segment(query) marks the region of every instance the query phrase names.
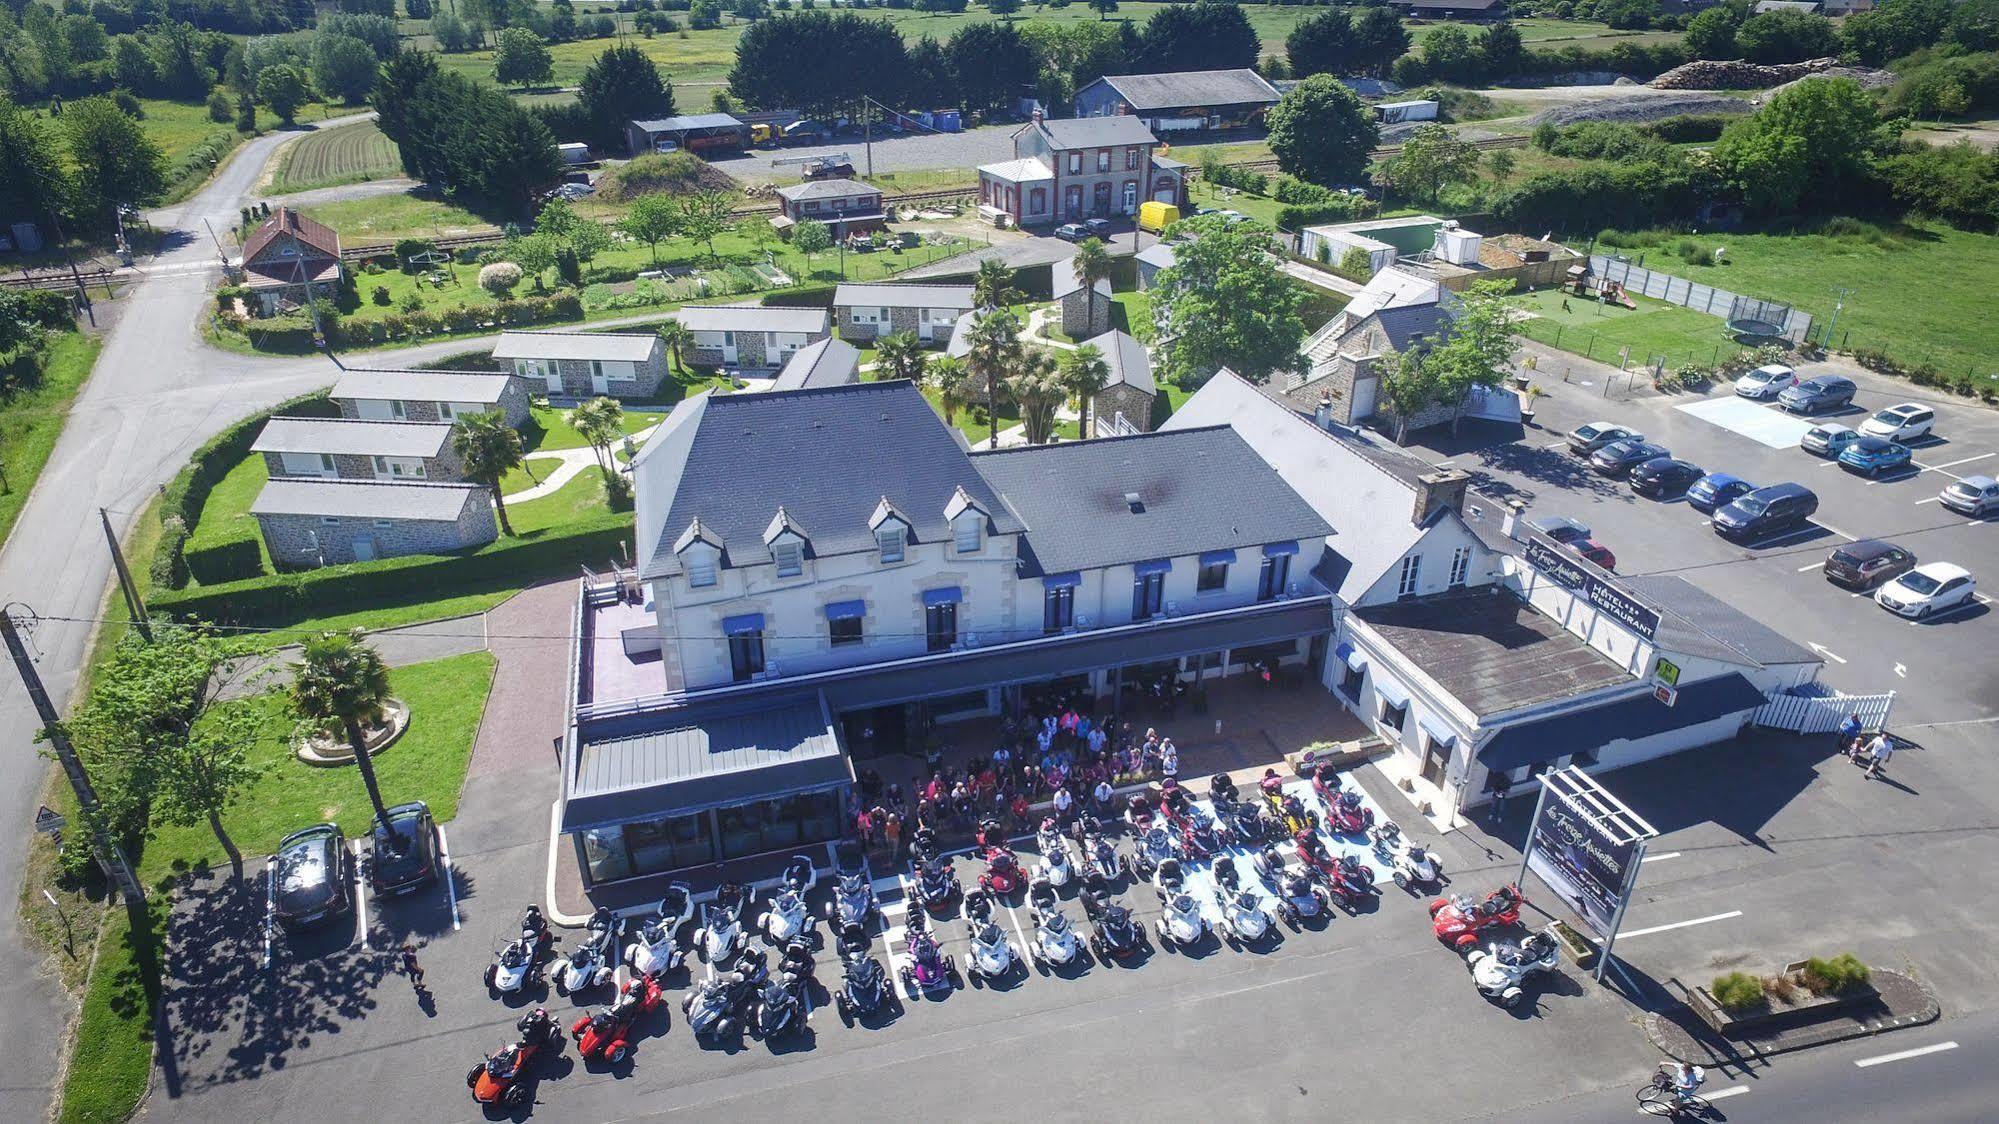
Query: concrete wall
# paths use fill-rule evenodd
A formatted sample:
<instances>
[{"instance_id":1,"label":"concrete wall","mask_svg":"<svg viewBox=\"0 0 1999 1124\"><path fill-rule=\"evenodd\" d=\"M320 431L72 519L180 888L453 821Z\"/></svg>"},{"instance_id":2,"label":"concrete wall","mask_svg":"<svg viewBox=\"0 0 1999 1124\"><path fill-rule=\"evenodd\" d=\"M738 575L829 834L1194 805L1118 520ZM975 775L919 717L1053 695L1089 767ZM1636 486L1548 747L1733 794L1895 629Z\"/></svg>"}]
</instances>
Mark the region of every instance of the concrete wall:
<instances>
[{"instance_id":1,"label":"concrete wall","mask_svg":"<svg viewBox=\"0 0 1999 1124\"><path fill-rule=\"evenodd\" d=\"M482 490L471 493L457 521L393 520L295 515L256 515L272 561L282 569L304 569L358 561L354 542L358 537L373 541L376 559L426 553L441 553L491 543L497 536L497 526L488 494Z\"/></svg>"}]
</instances>

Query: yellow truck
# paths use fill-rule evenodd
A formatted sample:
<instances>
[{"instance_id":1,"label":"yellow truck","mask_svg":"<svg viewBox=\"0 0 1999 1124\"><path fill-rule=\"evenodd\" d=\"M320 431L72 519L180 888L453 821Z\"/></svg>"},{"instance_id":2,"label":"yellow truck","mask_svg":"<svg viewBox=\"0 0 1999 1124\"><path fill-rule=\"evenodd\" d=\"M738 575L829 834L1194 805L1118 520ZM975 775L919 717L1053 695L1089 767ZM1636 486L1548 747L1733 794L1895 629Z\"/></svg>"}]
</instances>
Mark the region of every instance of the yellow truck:
<instances>
[{"instance_id":1,"label":"yellow truck","mask_svg":"<svg viewBox=\"0 0 1999 1124\"><path fill-rule=\"evenodd\" d=\"M1172 204L1159 201L1147 201L1140 205L1137 225L1141 229L1158 233L1181 218L1179 208Z\"/></svg>"}]
</instances>

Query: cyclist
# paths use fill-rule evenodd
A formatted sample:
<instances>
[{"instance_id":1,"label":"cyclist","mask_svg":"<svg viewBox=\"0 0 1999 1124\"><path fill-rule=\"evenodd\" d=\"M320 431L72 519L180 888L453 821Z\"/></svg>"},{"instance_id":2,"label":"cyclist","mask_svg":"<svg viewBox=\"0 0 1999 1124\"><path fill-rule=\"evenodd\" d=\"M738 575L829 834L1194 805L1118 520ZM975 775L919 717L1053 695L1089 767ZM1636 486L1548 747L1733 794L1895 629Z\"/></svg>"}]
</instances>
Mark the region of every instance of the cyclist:
<instances>
[{"instance_id":1,"label":"cyclist","mask_svg":"<svg viewBox=\"0 0 1999 1124\"><path fill-rule=\"evenodd\" d=\"M1671 1086L1681 1106L1686 1106L1705 1080L1704 1068L1682 1061L1674 1063L1666 1067L1666 1072L1671 1082Z\"/></svg>"}]
</instances>

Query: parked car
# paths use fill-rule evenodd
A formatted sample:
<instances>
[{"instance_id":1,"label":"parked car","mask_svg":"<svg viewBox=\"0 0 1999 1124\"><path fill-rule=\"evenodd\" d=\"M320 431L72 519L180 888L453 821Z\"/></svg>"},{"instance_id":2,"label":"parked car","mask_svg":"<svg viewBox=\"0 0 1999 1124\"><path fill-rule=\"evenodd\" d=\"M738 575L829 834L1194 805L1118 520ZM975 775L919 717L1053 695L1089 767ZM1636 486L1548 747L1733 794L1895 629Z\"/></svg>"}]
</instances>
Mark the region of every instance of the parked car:
<instances>
[{"instance_id":1,"label":"parked car","mask_svg":"<svg viewBox=\"0 0 1999 1124\"><path fill-rule=\"evenodd\" d=\"M1755 486L1750 482L1725 473L1709 473L1687 489L1688 504L1704 514L1712 514L1716 509L1753 490Z\"/></svg>"},{"instance_id":2,"label":"parked car","mask_svg":"<svg viewBox=\"0 0 1999 1124\"><path fill-rule=\"evenodd\" d=\"M1949 563L1933 562L1919 565L1883 586L1874 596L1877 604L1902 616L1920 619L1969 603L1975 595L1975 580L1965 568Z\"/></svg>"},{"instance_id":3,"label":"parked car","mask_svg":"<svg viewBox=\"0 0 1999 1124\"><path fill-rule=\"evenodd\" d=\"M426 804L419 801L389 807L387 824L378 818L372 826L370 860L366 871L374 891L378 896L401 894L419 889L433 882L438 875L438 839L435 822Z\"/></svg>"},{"instance_id":4,"label":"parked car","mask_svg":"<svg viewBox=\"0 0 1999 1124\"><path fill-rule=\"evenodd\" d=\"M1670 457L1670 452L1665 447L1640 440L1624 440L1602 447L1592 454L1590 462L1593 469L1601 475L1613 477L1622 477L1639 464L1653 459Z\"/></svg>"},{"instance_id":5,"label":"parked car","mask_svg":"<svg viewBox=\"0 0 1999 1124\"><path fill-rule=\"evenodd\" d=\"M1861 424L1859 431L1864 436L1877 436L1905 443L1932 435L1934 422L1934 411L1929 407L1914 403L1903 403L1881 410Z\"/></svg>"},{"instance_id":6,"label":"parked car","mask_svg":"<svg viewBox=\"0 0 1999 1124\"><path fill-rule=\"evenodd\" d=\"M1813 426L1800 440L1800 445L1805 451L1836 460L1846 446L1859 439L1861 435L1851 427L1835 424Z\"/></svg>"},{"instance_id":7,"label":"parked car","mask_svg":"<svg viewBox=\"0 0 1999 1124\"><path fill-rule=\"evenodd\" d=\"M1907 446L1882 437L1864 436L1847 445L1838 457L1838 463L1849 471L1861 472L1871 477L1878 476L1881 472L1906 467L1913 456Z\"/></svg>"},{"instance_id":8,"label":"parked car","mask_svg":"<svg viewBox=\"0 0 1999 1124\"><path fill-rule=\"evenodd\" d=\"M1086 227L1080 223L1067 223L1057 227L1054 232L1055 237L1071 242L1081 242L1089 236Z\"/></svg>"},{"instance_id":9,"label":"parked car","mask_svg":"<svg viewBox=\"0 0 1999 1124\"><path fill-rule=\"evenodd\" d=\"M679 151L681 145L674 140L663 138L655 138L654 143L654 152L662 154L668 154Z\"/></svg>"},{"instance_id":10,"label":"parked car","mask_svg":"<svg viewBox=\"0 0 1999 1124\"><path fill-rule=\"evenodd\" d=\"M1790 367L1779 364L1770 364L1755 369L1739 377L1734 384L1734 393L1740 397L1761 400L1779 397L1786 390L1796 385L1798 381L1795 371Z\"/></svg>"},{"instance_id":11,"label":"parked car","mask_svg":"<svg viewBox=\"0 0 1999 1124\"><path fill-rule=\"evenodd\" d=\"M1607 422L1594 422L1579 427L1568 434L1568 446L1574 454L1586 456L1609 444L1624 440L1644 441L1644 434L1626 427Z\"/></svg>"},{"instance_id":12,"label":"parked car","mask_svg":"<svg viewBox=\"0 0 1999 1124\"><path fill-rule=\"evenodd\" d=\"M1616 558L1613 552L1592 538L1583 538L1569 541L1561 545L1605 570L1615 571Z\"/></svg>"},{"instance_id":13,"label":"parked car","mask_svg":"<svg viewBox=\"0 0 1999 1124\"><path fill-rule=\"evenodd\" d=\"M1114 236L1114 226L1108 219L1100 218L1090 218L1083 224L1090 235L1106 241Z\"/></svg>"},{"instance_id":14,"label":"parked car","mask_svg":"<svg viewBox=\"0 0 1999 1124\"><path fill-rule=\"evenodd\" d=\"M273 859L270 877L274 913L280 922L293 928L345 915L353 906L349 886L349 856L343 831L333 823L321 823L284 836Z\"/></svg>"},{"instance_id":15,"label":"parked car","mask_svg":"<svg viewBox=\"0 0 1999 1124\"><path fill-rule=\"evenodd\" d=\"M1593 537L1589 526L1575 519L1564 516L1548 516L1527 521L1529 526L1559 544L1564 544Z\"/></svg>"},{"instance_id":16,"label":"parked car","mask_svg":"<svg viewBox=\"0 0 1999 1124\"><path fill-rule=\"evenodd\" d=\"M1722 536L1734 540L1754 540L1802 526L1817 509L1818 501L1814 493L1799 483L1784 483L1754 490L1717 510L1713 518L1713 529Z\"/></svg>"},{"instance_id":17,"label":"parked car","mask_svg":"<svg viewBox=\"0 0 1999 1124\"><path fill-rule=\"evenodd\" d=\"M1641 463L1631 469L1628 478L1629 484L1634 493L1653 498L1664 499L1688 491L1694 482L1704 478L1704 471L1698 466L1687 461L1666 457L1659 457Z\"/></svg>"},{"instance_id":18,"label":"parked car","mask_svg":"<svg viewBox=\"0 0 1999 1124\"><path fill-rule=\"evenodd\" d=\"M1999 510L1999 481L1989 476L1971 476L1952 483L1939 494L1939 502L1944 506L1959 513L1979 518L1990 511Z\"/></svg>"},{"instance_id":19,"label":"parked car","mask_svg":"<svg viewBox=\"0 0 1999 1124\"><path fill-rule=\"evenodd\" d=\"M1806 380L1784 390L1778 396L1778 405L1788 412L1810 414L1851 405L1857 388L1850 379L1834 375L1821 375Z\"/></svg>"},{"instance_id":20,"label":"parked car","mask_svg":"<svg viewBox=\"0 0 1999 1124\"><path fill-rule=\"evenodd\" d=\"M1914 567L1917 561L1914 553L1889 541L1869 539L1847 544L1836 549L1829 555L1822 569L1827 581L1851 590L1867 590L1893 579Z\"/></svg>"}]
</instances>

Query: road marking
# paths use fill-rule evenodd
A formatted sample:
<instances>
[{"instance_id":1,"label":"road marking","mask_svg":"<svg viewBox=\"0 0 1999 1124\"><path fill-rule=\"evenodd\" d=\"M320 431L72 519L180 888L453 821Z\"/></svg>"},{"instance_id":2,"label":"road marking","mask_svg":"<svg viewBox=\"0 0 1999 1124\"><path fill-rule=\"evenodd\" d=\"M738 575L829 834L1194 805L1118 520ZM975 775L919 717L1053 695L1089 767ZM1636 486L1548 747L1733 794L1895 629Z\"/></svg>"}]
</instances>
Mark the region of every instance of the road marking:
<instances>
[{"instance_id":1,"label":"road marking","mask_svg":"<svg viewBox=\"0 0 1999 1124\"><path fill-rule=\"evenodd\" d=\"M1936 467L1941 468L1948 468L1989 458L1999 454L1995 452L1989 452L1946 463Z\"/></svg>"},{"instance_id":2,"label":"road marking","mask_svg":"<svg viewBox=\"0 0 1999 1124\"><path fill-rule=\"evenodd\" d=\"M1814 520L1815 524L1823 529L1828 531L1851 542L1855 542L1859 541L1859 537L1848 533L1840 529L1822 521Z\"/></svg>"},{"instance_id":3,"label":"road marking","mask_svg":"<svg viewBox=\"0 0 1999 1124\"><path fill-rule=\"evenodd\" d=\"M1006 909L1019 942L1016 952L1024 957L1031 946L1026 935L1015 910L1011 905L1001 901L1002 907Z\"/></svg>"},{"instance_id":4,"label":"road marking","mask_svg":"<svg viewBox=\"0 0 1999 1124\"><path fill-rule=\"evenodd\" d=\"M1656 855L1648 855L1641 860L1641 863L1647 863L1657 861L1662 861L1678 857L1683 853L1675 851Z\"/></svg>"},{"instance_id":5,"label":"road marking","mask_svg":"<svg viewBox=\"0 0 1999 1124\"><path fill-rule=\"evenodd\" d=\"M1699 1094L1703 1100L1711 1102L1743 1094L1751 1091L1751 1087L1744 1085L1736 1085L1709 1093Z\"/></svg>"},{"instance_id":6,"label":"road marking","mask_svg":"<svg viewBox=\"0 0 1999 1124\"><path fill-rule=\"evenodd\" d=\"M1938 466L1928 466L1912 460L1909 463L1918 469L1918 476L1923 472L1936 472L1940 475L1947 476L1954 480L1959 480L1963 478L1944 470Z\"/></svg>"},{"instance_id":7,"label":"road marking","mask_svg":"<svg viewBox=\"0 0 1999 1124\"><path fill-rule=\"evenodd\" d=\"M1853 1063L1861 1069L1896 1061L1904 1060L1954 1049L1959 1045L1954 1041L1947 1041L1927 1046L1865 1059L1858 1059Z\"/></svg>"},{"instance_id":8,"label":"road marking","mask_svg":"<svg viewBox=\"0 0 1999 1124\"><path fill-rule=\"evenodd\" d=\"M371 950L366 902L366 889L361 873L362 863L360 839L350 841L355 861L353 883L354 900L360 925L362 948Z\"/></svg>"},{"instance_id":9,"label":"road marking","mask_svg":"<svg viewBox=\"0 0 1999 1124\"><path fill-rule=\"evenodd\" d=\"M1940 502L1940 497L1936 496L1932 496L1921 500L1915 501L1915 504L1919 506L1925 504Z\"/></svg>"},{"instance_id":10,"label":"road marking","mask_svg":"<svg viewBox=\"0 0 1999 1124\"><path fill-rule=\"evenodd\" d=\"M1894 671L1897 676L1902 678L1906 678L1906 668L1904 664L1898 663L1894 665Z\"/></svg>"},{"instance_id":11,"label":"road marking","mask_svg":"<svg viewBox=\"0 0 1999 1124\"><path fill-rule=\"evenodd\" d=\"M1816 643L1810 643L1808 646L1817 653L1838 663L1843 665L1849 662L1845 659L1824 646Z\"/></svg>"},{"instance_id":12,"label":"road marking","mask_svg":"<svg viewBox=\"0 0 1999 1124\"><path fill-rule=\"evenodd\" d=\"M439 838L442 867L441 873L447 889L452 918L452 931L459 931L461 927L461 920L455 892L455 877L451 868L448 840L443 826L439 823L437 830Z\"/></svg>"},{"instance_id":13,"label":"road marking","mask_svg":"<svg viewBox=\"0 0 1999 1124\"><path fill-rule=\"evenodd\" d=\"M267 861L267 906L264 931L263 967L269 968L272 961L273 932L275 925L275 856L271 856Z\"/></svg>"},{"instance_id":14,"label":"road marking","mask_svg":"<svg viewBox=\"0 0 1999 1124\"><path fill-rule=\"evenodd\" d=\"M1742 916L1742 911L1736 910L1720 914L1640 929L1623 931L1617 935L1623 938L1629 938L1695 926Z\"/></svg>"},{"instance_id":15,"label":"road marking","mask_svg":"<svg viewBox=\"0 0 1999 1124\"><path fill-rule=\"evenodd\" d=\"M1803 573L1818 569L1825 565L1825 561L1821 560L1798 568L1796 572Z\"/></svg>"}]
</instances>

